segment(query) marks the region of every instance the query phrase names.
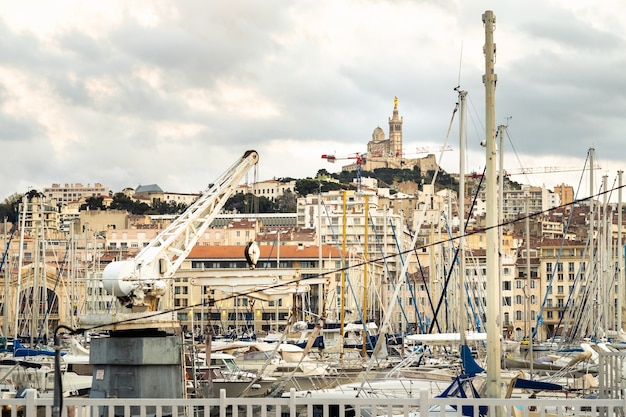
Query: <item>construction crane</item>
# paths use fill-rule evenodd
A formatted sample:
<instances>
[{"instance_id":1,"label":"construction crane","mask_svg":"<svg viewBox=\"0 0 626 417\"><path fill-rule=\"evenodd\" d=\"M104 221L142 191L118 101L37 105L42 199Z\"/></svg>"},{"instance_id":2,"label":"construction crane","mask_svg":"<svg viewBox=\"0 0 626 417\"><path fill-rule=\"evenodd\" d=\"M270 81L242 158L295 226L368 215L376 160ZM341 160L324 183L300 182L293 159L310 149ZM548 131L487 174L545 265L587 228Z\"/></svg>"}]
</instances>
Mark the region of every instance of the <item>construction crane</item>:
<instances>
[{"instance_id":1,"label":"construction crane","mask_svg":"<svg viewBox=\"0 0 626 417\"><path fill-rule=\"evenodd\" d=\"M155 311L159 300L165 293L167 288L166 280L172 277L198 240L218 214L231 194L233 194L242 178L258 161L258 152L249 150L229 168L181 215L144 247L134 259L112 262L104 269L102 279L104 288L111 294L118 298L122 305L134 312Z\"/></svg>"},{"instance_id":2,"label":"construction crane","mask_svg":"<svg viewBox=\"0 0 626 417\"><path fill-rule=\"evenodd\" d=\"M320 158L326 159L328 162L333 163L337 160L355 160L356 168L356 173L357 191L360 192L362 185L362 179L361 175L362 165L366 163L366 156L360 153L355 153L344 157L338 157L334 155L327 154L323 154Z\"/></svg>"},{"instance_id":3,"label":"construction crane","mask_svg":"<svg viewBox=\"0 0 626 417\"><path fill-rule=\"evenodd\" d=\"M583 171L585 168L575 167L567 167L547 166L545 167L522 168L509 170L509 169L504 170L505 176L519 175L534 174L555 173L562 172L566 172ZM593 169L601 169L600 165L595 165Z\"/></svg>"},{"instance_id":4,"label":"construction crane","mask_svg":"<svg viewBox=\"0 0 626 417\"><path fill-rule=\"evenodd\" d=\"M416 147L416 154L431 153L430 148L428 147ZM453 151L453 150L452 146L448 145L446 146L440 146L437 150L437 151L442 152L449 151Z\"/></svg>"}]
</instances>

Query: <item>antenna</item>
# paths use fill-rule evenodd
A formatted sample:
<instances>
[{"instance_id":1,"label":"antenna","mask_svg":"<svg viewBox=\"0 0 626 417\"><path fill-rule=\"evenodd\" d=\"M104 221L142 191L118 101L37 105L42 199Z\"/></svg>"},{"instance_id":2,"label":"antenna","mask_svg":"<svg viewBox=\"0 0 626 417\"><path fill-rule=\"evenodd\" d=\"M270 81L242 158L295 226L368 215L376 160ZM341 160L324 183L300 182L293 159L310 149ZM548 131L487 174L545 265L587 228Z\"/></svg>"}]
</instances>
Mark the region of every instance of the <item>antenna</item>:
<instances>
[{"instance_id":1,"label":"antenna","mask_svg":"<svg viewBox=\"0 0 626 417\"><path fill-rule=\"evenodd\" d=\"M461 82L460 84L461 71L462 63L463 45L463 40L461 43L461 47L459 61L458 80L457 85L460 86Z\"/></svg>"}]
</instances>

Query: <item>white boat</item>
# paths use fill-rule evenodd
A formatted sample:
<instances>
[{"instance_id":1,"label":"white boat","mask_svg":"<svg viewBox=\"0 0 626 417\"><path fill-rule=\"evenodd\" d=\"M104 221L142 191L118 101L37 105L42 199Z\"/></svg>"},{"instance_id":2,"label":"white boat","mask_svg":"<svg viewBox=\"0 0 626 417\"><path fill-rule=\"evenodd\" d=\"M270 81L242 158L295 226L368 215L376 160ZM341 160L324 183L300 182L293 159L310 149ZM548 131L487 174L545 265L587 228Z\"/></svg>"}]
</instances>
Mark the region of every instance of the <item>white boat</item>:
<instances>
[{"instance_id":1,"label":"white boat","mask_svg":"<svg viewBox=\"0 0 626 417\"><path fill-rule=\"evenodd\" d=\"M217 397L221 389L224 389L229 397L266 397L278 382L276 378L268 377L252 372L241 370L235 361L235 356L223 353L216 352L210 354L210 361L209 365L200 354L194 366L188 367L187 378L187 392L192 396L203 398Z\"/></svg>"},{"instance_id":2,"label":"white boat","mask_svg":"<svg viewBox=\"0 0 626 417\"><path fill-rule=\"evenodd\" d=\"M513 352L519 349L521 343L522 342L509 339L505 339L502 343L503 351L506 352Z\"/></svg>"},{"instance_id":3,"label":"white boat","mask_svg":"<svg viewBox=\"0 0 626 417\"><path fill-rule=\"evenodd\" d=\"M270 376L281 380L282 390L288 391L292 388L299 390L327 388L338 384L338 372L325 361L313 358L305 354L305 350L298 346L288 343L248 342L234 342L230 344L223 344L219 346L212 346L211 359L218 352L228 352L233 354L238 365L242 370Z\"/></svg>"},{"instance_id":4,"label":"white boat","mask_svg":"<svg viewBox=\"0 0 626 417\"><path fill-rule=\"evenodd\" d=\"M436 345L459 344L461 340L461 336L459 332L454 332L452 333L441 333L423 334L407 335L406 339L414 343L421 343L425 345ZM465 334L465 340L468 342L487 341L487 334L483 332L475 332L467 331Z\"/></svg>"}]
</instances>

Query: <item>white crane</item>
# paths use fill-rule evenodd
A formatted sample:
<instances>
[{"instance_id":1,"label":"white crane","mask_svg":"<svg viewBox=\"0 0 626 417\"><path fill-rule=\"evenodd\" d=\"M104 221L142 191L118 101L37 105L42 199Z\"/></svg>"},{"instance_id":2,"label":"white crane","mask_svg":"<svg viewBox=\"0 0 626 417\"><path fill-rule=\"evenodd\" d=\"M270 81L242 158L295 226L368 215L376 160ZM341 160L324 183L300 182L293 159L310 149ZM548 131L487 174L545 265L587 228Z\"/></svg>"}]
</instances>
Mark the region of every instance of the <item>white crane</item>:
<instances>
[{"instance_id":1,"label":"white crane","mask_svg":"<svg viewBox=\"0 0 626 417\"><path fill-rule=\"evenodd\" d=\"M258 161L258 152L249 150L202 193L200 197L181 215L144 247L134 259L113 262L104 269L102 280L105 289L133 312L156 311L160 297L166 293L167 287L166 280L172 277L198 240L218 214L243 177Z\"/></svg>"}]
</instances>

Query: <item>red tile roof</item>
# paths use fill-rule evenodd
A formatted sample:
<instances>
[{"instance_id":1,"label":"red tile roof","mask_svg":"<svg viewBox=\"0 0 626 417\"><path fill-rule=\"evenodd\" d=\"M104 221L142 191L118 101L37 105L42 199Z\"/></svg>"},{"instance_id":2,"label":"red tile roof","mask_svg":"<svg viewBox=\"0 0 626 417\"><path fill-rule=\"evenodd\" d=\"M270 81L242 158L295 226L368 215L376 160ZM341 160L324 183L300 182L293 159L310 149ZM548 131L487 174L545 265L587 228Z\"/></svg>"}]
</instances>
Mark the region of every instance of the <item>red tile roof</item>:
<instances>
[{"instance_id":1,"label":"red tile roof","mask_svg":"<svg viewBox=\"0 0 626 417\"><path fill-rule=\"evenodd\" d=\"M188 255L186 259L236 259L243 258L244 254L244 246L236 246L195 246ZM318 246L280 245L280 259L299 259L308 258L315 259L319 257ZM260 259L277 258L278 254L278 248L274 246L266 245L259 246L260 252ZM331 258L340 258L340 250L332 246L322 245L322 257L326 259Z\"/></svg>"}]
</instances>

